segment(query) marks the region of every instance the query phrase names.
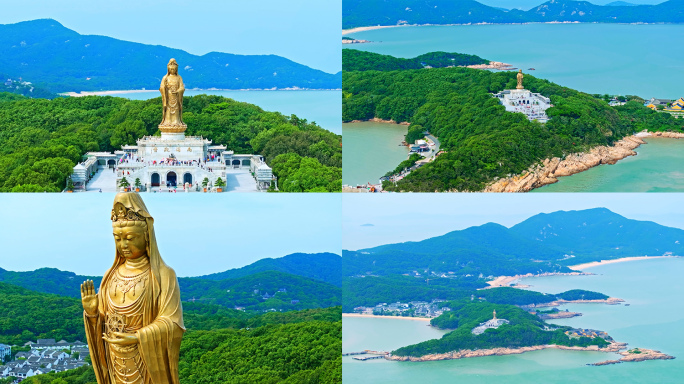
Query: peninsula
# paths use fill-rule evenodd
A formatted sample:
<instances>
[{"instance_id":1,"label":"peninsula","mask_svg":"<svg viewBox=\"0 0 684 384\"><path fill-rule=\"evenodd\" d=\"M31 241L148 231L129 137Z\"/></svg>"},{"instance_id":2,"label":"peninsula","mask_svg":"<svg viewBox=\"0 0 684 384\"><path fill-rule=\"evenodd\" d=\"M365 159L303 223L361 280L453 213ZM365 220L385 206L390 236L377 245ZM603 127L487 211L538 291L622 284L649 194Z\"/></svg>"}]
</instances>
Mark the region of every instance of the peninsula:
<instances>
[{"instance_id":1,"label":"peninsula","mask_svg":"<svg viewBox=\"0 0 684 384\"><path fill-rule=\"evenodd\" d=\"M412 143L429 134L440 141L440 150L432 160L424 162L399 178L390 178L381 183L384 191L408 192L463 191L521 192L556 182L558 177L566 176L603 164L612 164L635 153L634 149L643 144L642 138L649 135L676 138L684 136L683 127L673 115L653 111L644 105L644 100L630 95L624 105L612 106L603 99L518 72L481 70L445 64L436 66L421 59L430 55L445 56L444 52L436 52L411 59L398 59L390 56L345 49L343 53L343 122L377 119L409 123L406 143Z\"/></svg>"}]
</instances>

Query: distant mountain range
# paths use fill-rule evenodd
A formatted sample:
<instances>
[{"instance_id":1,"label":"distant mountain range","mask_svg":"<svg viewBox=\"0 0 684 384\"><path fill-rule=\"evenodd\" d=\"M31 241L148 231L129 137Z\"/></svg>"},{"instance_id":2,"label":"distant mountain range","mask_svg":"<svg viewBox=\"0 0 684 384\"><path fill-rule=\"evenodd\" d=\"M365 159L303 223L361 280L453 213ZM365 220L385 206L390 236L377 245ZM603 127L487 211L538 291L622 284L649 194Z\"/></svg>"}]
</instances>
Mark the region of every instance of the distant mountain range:
<instances>
[{"instance_id":1,"label":"distant mountain range","mask_svg":"<svg viewBox=\"0 0 684 384\"><path fill-rule=\"evenodd\" d=\"M603 208L598 208L580 211L560 211L548 214L538 214L510 228L492 223L451 232L441 236L420 241L385 245L368 249L343 252L345 276L360 275L375 275L382 276L417 273L424 275L432 273L462 275L509 275L544 272L569 272L567 266L586 262L636 256L684 255L684 230L663 226L656 223L629 219Z\"/></svg>"},{"instance_id":2,"label":"distant mountain range","mask_svg":"<svg viewBox=\"0 0 684 384\"><path fill-rule=\"evenodd\" d=\"M449 24L494 23L557 22L639 23L684 23L684 0L671 0L655 5L637 5L619 1L603 6L593 4L587 1L551 0L527 11L517 10L506 10L485 5L473 0L344 0L343 5L343 29L365 26L411 24Z\"/></svg>"},{"instance_id":3,"label":"distant mountain range","mask_svg":"<svg viewBox=\"0 0 684 384\"><path fill-rule=\"evenodd\" d=\"M179 278L182 300L210 304L216 304L231 308L238 306L253 310L277 309L286 310L329 307L341 304L341 258L333 254L304 254L298 253L275 259L263 259L245 267L203 277ZM52 268L43 268L27 272L12 272L0 268L0 281L44 293L80 298L80 284L87 279L92 279L98 287L102 276L85 276ZM335 285L325 282L332 281Z\"/></svg>"},{"instance_id":4,"label":"distant mountain range","mask_svg":"<svg viewBox=\"0 0 684 384\"><path fill-rule=\"evenodd\" d=\"M242 277L256 273L267 271L277 271L296 275L326 282L341 287L342 282L341 273L342 260L340 256L332 253L306 254L302 253L295 253L279 258L266 258L244 267L213 274L197 277L201 279L216 280L232 279Z\"/></svg>"},{"instance_id":5,"label":"distant mountain range","mask_svg":"<svg viewBox=\"0 0 684 384\"><path fill-rule=\"evenodd\" d=\"M12 77L31 82L52 92L145 89L158 89L161 79L166 73L166 66L170 58L175 58L179 65L179 73L183 78L186 89L196 88L243 89L298 88L321 89L337 89L341 87L341 73L331 74L302 65L276 55L242 55L214 52L199 56L177 49L124 41L104 36L82 35L51 19L41 19L13 24L0 25L0 71Z\"/></svg>"}]
</instances>

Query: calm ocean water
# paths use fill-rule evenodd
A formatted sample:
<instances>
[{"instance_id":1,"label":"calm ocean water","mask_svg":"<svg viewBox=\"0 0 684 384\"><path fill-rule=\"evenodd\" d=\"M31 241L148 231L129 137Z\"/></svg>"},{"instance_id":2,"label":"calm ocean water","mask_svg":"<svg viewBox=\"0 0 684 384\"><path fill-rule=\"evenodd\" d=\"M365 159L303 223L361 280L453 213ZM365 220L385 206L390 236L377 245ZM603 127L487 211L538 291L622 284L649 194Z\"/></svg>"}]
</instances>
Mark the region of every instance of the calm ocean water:
<instances>
[{"instance_id":1,"label":"calm ocean water","mask_svg":"<svg viewBox=\"0 0 684 384\"><path fill-rule=\"evenodd\" d=\"M191 96L202 94L218 95L257 105L266 111L276 111L286 115L294 114L309 121L313 121L322 127L337 134L342 134L341 111L341 91L329 91L325 90L317 91L312 90L290 91L232 91L186 90L184 96ZM138 100L144 100L159 97L159 92L143 92L139 93L132 93L118 94L114 96Z\"/></svg>"},{"instance_id":2,"label":"calm ocean water","mask_svg":"<svg viewBox=\"0 0 684 384\"><path fill-rule=\"evenodd\" d=\"M401 145L407 130L407 126L395 124L368 122L360 123L345 123L342 128L343 132L343 184L350 185L364 184L370 182L374 184L386 173L394 169L401 161L406 160L408 153L407 147Z\"/></svg>"},{"instance_id":3,"label":"calm ocean water","mask_svg":"<svg viewBox=\"0 0 684 384\"><path fill-rule=\"evenodd\" d=\"M531 285L531 289L543 292L555 293L578 288L597 291L626 300L630 305L575 304L560 307L584 313L581 317L552 321L558 324L605 330L618 341L627 342L629 346L656 349L677 357L675 360L628 363L598 367L585 364L610 359L616 355L608 353L546 350L514 355L419 363L393 362L382 360L359 362L347 357L343 357L343 376L346 383L431 383L438 382L485 383L680 383L684 369L684 307L681 303L684 292L684 282L680 279L684 272L684 259L656 259L643 261L633 261L597 267L586 270L597 275L587 276L557 276L524 279L521 283ZM441 336L440 331L429 329L424 322L389 319L371 319L343 318L343 352L361 349L389 349Z\"/></svg>"},{"instance_id":4,"label":"calm ocean water","mask_svg":"<svg viewBox=\"0 0 684 384\"><path fill-rule=\"evenodd\" d=\"M684 50L674 48L667 36L677 36L684 32L684 25L550 24L514 25L436 26L391 28L354 33L352 37L374 41L367 44L355 44L352 48L403 57L413 57L430 51L443 51L475 54L491 60L507 62L537 77L545 78L562 85L590 93L635 94L645 98L678 98L684 96L684 77L675 75L684 71ZM684 140L651 140L649 144L638 149L639 156L620 161L617 165L596 167L588 171L562 179L559 183L539 189L539 192L588 192L592 191L615 192L630 191L635 192L684 191L684 169L681 165L684 158ZM343 129L351 134L344 149L346 157L354 157L355 161L345 160L344 183L373 181L365 179L378 177L396 166L400 148L389 148L390 143L384 143L385 136L380 127L369 126L362 130L356 124L345 124ZM388 145L386 155L376 157L371 165L360 160L370 155L361 153L369 148Z\"/></svg>"},{"instance_id":5,"label":"calm ocean water","mask_svg":"<svg viewBox=\"0 0 684 384\"><path fill-rule=\"evenodd\" d=\"M561 85L590 93L632 94L643 97L676 98L684 96L684 77L677 75L684 71L684 51L673 46L673 39L684 34L684 25L630 25L608 24L529 24L517 25L435 26L390 28L350 34L356 38L369 40L375 43L355 44L352 48L403 57L412 57L432 51L442 51L475 54L489 60L509 63L537 77L545 78Z\"/></svg>"},{"instance_id":6,"label":"calm ocean water","mask_svg":"<svg viewBox=\"0 0 684 384\"><path fill-rule=\"evenodd\" d=\"M534 190L534 192L675 192L684 192L684 140L678 139L654 138L647 138L647 144L636 149L638 155L629 157L619 161L613 165L601 165L571 176L559 178L559 182Z\"/></svg>"}]
</instances>

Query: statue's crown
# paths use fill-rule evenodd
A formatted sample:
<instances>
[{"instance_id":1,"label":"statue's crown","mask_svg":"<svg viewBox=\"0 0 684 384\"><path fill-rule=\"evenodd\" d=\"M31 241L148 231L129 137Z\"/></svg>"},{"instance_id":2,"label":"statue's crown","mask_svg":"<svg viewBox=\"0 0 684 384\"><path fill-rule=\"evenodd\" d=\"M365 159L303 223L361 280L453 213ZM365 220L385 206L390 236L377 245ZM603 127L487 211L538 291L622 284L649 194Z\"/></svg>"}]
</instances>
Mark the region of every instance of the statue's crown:
<instances>
[{"instance_id":1,"label":"statue's crown","mask_svg":"<svg viewBox=\"0 0 684 384\"><path fill-rule=\"evenodd\" d=\"M122 221L146 221L146 218L133 210L124 206L123 204L119 203L115 203L114 207L112 210L111 218L113 222Z\"/></svg>"}]
</instances>

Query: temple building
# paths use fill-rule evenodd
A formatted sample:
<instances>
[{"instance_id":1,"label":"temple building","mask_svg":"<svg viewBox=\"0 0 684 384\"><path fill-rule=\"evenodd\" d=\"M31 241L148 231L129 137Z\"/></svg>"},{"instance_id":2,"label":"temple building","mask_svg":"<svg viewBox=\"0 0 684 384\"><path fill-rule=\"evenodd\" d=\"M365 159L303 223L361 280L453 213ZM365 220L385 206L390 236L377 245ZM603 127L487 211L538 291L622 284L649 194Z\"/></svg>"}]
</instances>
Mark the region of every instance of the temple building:
<instances>
[{"instance_id":1,"label":"temple building","mask_svg":"<svg viewBox=\"0 0 684 384\"><path fill-rule=\"evenodd\" d=\"M472 334L477 335L484 333L488 329L495 329L499 327L504 324L509 324L510 321L503 319L497 319L496 315L496 311L494 309L493 314L493 318L487 321L482 323L478 326L472 329Z\"/></svg>"},{"instance_id":2,"label":"temple building","mask_svg":"<svg viewBox=\"0 0 684 384\"><path fill-rule=\"evenodd\" d=\"M91 190L114 191L126 184L143 191L237 191L260 191L276 185L276 180L262 156L250 154L236 154L222 145L216 145L209 140L200 136L185 136L186 125L182 120L182 97L184 88L181 77L177 75L177 65L174 59L170 59L167 75L163 78L160 90L162 94L163 112L162 121L159 125L160 136L146 136L137 140L135 145L124 145L121 149L113 153L99 152L90 152L86 154L86 159L74 167L71 179L76 190Z\"/></svg>"},{"instance_id":3,"label":"temple building","mask_svg":"<svg viewBox=\"0 0 684 384\"><path fill-rule=\"evenodd\" d=\"M536 120L542 123L546 123L549 119L545 111L549 108L553 106L550 99L538 93L533 93L522 86L523 78L522 69L518 74L518 87L514 90L505 90L493 95L500 99L501 104L505 107L507 112L517 112L525 114L530 121Z\"/></svg>"}]
</instances>

